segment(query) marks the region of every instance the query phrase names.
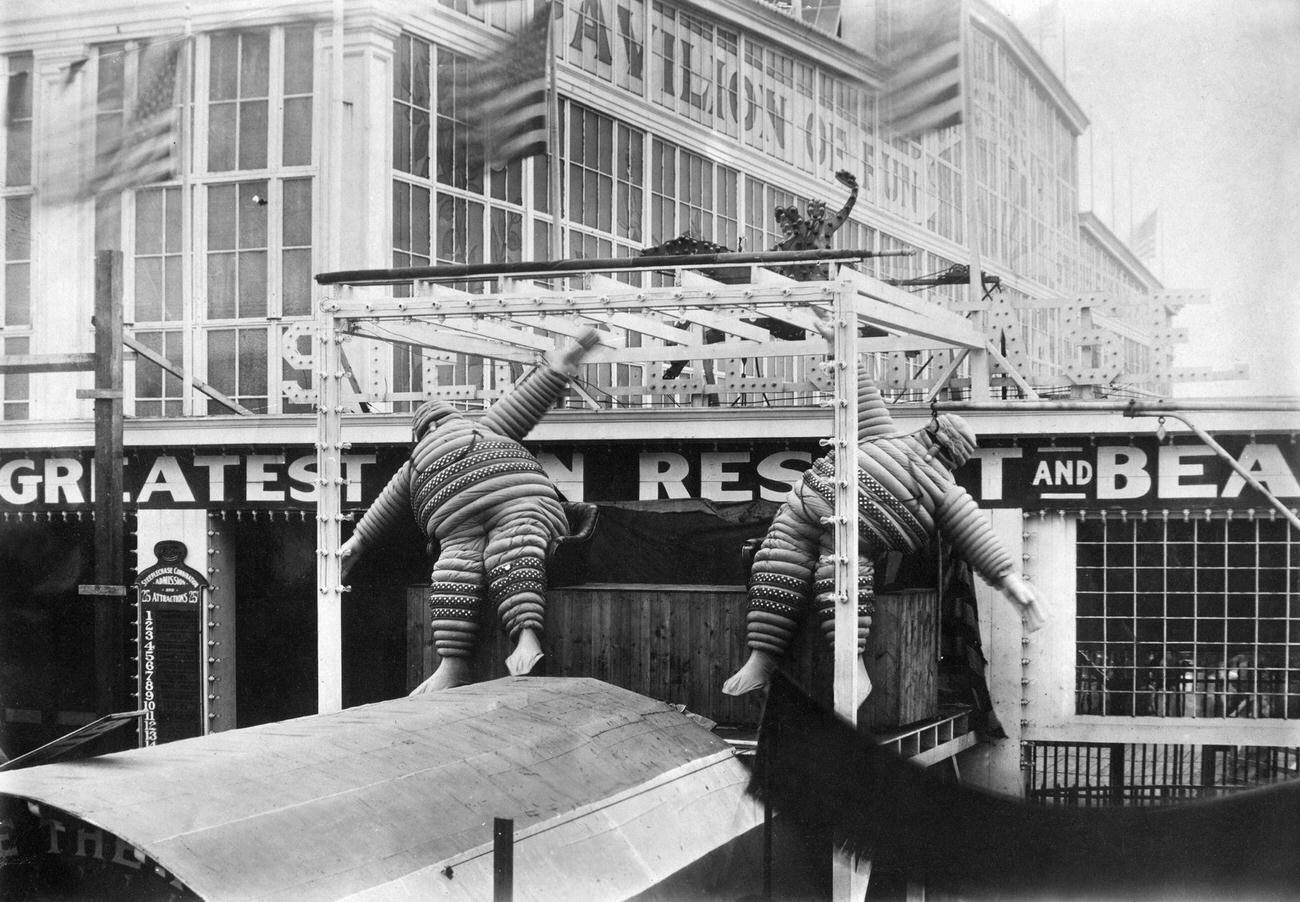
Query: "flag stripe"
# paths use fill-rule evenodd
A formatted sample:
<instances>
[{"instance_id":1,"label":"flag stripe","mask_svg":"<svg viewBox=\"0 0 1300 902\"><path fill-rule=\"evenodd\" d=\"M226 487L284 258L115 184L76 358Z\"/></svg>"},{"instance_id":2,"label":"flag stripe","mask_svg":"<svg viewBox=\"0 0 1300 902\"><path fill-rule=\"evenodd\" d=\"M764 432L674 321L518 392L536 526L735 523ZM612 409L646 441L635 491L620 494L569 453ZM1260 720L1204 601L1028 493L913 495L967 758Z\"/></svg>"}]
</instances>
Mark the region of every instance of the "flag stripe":
<instances>
[{"instance_id":1,"label":"flag stripe","mask_svg":"<svg viewBox=\"0 0 1300 902\"><path fill-rule=\"evenodd\" d=\"M1136 257L1144 261L1154 257L1156 253L1157 211L1153 211L1139 224L1130 237L1130 247Z\"/></svg>"},{"instance_id":2,"label":"flag stripe","mask_svg":"<svg viewBox=\"0 0 1300 902\"><path fill-rule=\"evenodd\" d=\"M963 120L963 102L961 97L960 36L960 4L946 0L934 0L901 7L903 19L896 26L891 75L885 81L880 104L882 124L904 137L918 137L924 133L958 124Z\"/></svg>"},{"instance_id":3,"label":"flag stripe","mask_svg":"<svg viewBox=\"0 0 1300 902\"><path fill-rule=\"evenodd\" d=\"M161 55L152 60L142 55L140 88L135 109L119 135L97 147L95 170L80 194L88 196L122 191L174 178L179 174L181 159L180 146L181 120L176 97L180 57L184 42L174 42L157 52Z\"/></svg>"},{"instance_id":4,"label":"flag stripe","mask_svg":"<svg viewBox=\"0 0 1300 902\"><path fill-rule=\"evenodd\" d=\"M499 168L515 160L546 153L548 140L547 117L548 108L547 69L549 50L548 36L552 15L550 3L543 3L532 19L519 33L508 40L492 60L476 68L465 93L465 105L473 139L481 144L488 163L494 168Z\"/></svg>"}]
</instances>

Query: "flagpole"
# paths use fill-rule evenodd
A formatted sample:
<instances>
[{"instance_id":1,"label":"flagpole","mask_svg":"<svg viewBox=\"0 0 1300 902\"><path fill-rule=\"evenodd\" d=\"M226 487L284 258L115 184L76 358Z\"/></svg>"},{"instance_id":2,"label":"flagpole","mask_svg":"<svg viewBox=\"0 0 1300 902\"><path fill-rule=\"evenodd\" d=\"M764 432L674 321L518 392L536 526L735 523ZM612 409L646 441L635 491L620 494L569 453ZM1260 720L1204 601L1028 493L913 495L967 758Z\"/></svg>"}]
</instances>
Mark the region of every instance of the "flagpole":
<instances>
[{"instance_id":1,"label":"flagpole","mask_svg":"<svg viewBox=\"0 0 1300 902\"><path fill-rule=\"evenodd\" d=\"M982 297L982 265L976 197L974 106L970 86L970 64L972 33L968 0L959 0L958 85L962 106L961 134L964 202L969 264L968 299L973 313L980 319L985 319L983 312L975 309ZM971 394L972 400L989 398L990 386L989 360L987 352L975 351L969 354Z\"/></svg>"},{"instance_id":2,"label":"flagpole","mask_svg":"<svg viewBox=\"0 0 1300 902\"><path fill-rule=\"evenodd\" d=\"M548 96L549 200L552 216L551 256L553 260L563 259L563 238L561 209L559 123L559 112L557 66L556 56L557 48L556 33L562 23L556 23L556 5L554 0L548 0L550 19L547 34L547 46L549 71L548 82Z\"/></svg>"}]
</instances>

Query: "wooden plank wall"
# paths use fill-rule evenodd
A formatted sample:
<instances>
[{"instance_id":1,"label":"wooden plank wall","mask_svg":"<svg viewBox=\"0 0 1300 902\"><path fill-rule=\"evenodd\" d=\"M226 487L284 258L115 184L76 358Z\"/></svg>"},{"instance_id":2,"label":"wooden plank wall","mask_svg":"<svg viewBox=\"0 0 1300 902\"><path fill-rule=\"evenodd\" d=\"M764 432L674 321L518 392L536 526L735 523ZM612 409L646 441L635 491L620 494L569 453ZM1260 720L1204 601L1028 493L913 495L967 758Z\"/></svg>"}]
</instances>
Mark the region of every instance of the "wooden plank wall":
<instances>
[{"instance_id":1,"label":"wooden plank wall","mask_svg":"<svg viewBox=\"0 0 1300 902\"><path fill-rule=\"evenodd\" d=\"M595 678L687 709L724 725L754 726L761 717L762 700L758 692L737 699L721 693L722 683L740 667L748 653L744 633L746 593L743 587L610 584L591 584L548 591L547 633L543 641L547 654L536 675ZM938 609L935 591L915 590L876 599L877 612L868 646L868 670L875 689L858 716L865 726L879 730L922 720L937 713L938 652ZM411 586L407 598L407 691L423 681L437 665L423 586ZM792 650L789 665L795 678L829 703L833 661L830 648L811 619ZM510 649L507 637L493 628L475 656L475 679L484 680L506 675L504 660Z\"/></svg>"}]
</instances>

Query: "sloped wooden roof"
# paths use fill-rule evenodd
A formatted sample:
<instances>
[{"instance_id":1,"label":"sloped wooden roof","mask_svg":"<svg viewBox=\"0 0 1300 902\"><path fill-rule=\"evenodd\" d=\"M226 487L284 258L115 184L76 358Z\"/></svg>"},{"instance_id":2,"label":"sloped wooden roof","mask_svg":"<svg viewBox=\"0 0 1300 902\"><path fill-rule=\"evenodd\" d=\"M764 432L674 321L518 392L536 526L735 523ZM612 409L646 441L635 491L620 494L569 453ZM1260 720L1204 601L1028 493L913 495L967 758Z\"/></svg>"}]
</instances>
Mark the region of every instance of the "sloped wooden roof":
<instances>
[{"instance_id":1,"label":"sloped wooden roof","mask_svg":"<svg viewBox=\"0 0 1300 902\"><path fill-rule=\"evenodd\" d=\"M761 821L761 813L743 794L746 773L725 743L670 706L592 679L508 678L409 699L402 699L90 759L0 774L0 793L54 807L120 836L205 899L335 899L360 894L374 898L491 897L493 817L514 818L516 833L516 898L625 898L652 885Z\"/></svg>"}]
</instances>

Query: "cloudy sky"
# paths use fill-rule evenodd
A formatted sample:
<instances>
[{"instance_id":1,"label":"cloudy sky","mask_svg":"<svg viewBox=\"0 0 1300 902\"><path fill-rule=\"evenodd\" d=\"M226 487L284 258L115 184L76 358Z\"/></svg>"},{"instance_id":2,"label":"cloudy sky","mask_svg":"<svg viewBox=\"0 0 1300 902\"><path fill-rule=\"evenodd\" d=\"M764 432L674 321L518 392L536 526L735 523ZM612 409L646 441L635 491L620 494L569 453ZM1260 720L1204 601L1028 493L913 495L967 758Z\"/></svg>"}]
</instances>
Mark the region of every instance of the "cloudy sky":
<instances>
[{"instance_id":1,"label":"cloudy sky","mask_svg":"<svg viewBox=\"0 0 1300 902\"><path fill-rule=\"evenodd\" d=\"M1300 114L1300 2L1296 0L1008 0L1004 6L1060 74L1093 123L1094 134L1081 138L1080 203L1098 213L1122 239L1153 210L1158 212L1160 254L1155 269L1168 287L1209 290L1211 305L1185 309L1177 323L1190 329L1190 342L1179 350L1178 364L1226 368L1240 362L1250 365L1250 381L1184 386L1179 395L1300 394ZM1093 166L1088 165L1088 150L1095 150Z\"/></svg>"}]
</instances>

